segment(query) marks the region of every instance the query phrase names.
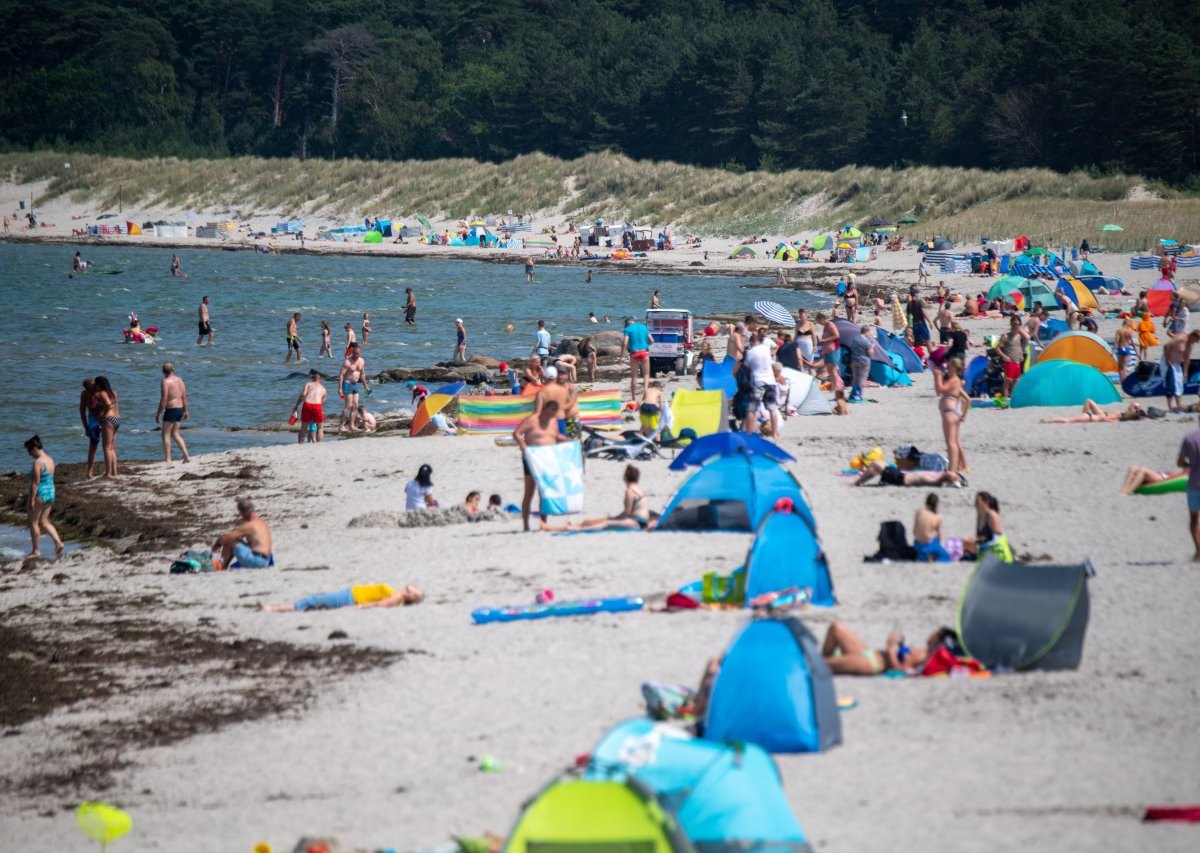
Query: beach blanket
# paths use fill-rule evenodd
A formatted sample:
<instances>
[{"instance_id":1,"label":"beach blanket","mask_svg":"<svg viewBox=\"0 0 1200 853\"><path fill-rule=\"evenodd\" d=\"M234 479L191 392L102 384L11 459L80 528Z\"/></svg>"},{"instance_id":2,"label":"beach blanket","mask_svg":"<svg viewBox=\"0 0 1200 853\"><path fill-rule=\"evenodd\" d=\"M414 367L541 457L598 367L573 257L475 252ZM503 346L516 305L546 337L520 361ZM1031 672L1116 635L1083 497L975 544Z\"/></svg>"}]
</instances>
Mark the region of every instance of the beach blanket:
<instances>
[{"instance_id":1,"label":"beach blanket","mask_svg":"<svg viewBox=\"0 0 1200 853\"><path fill-rule=\"evenodd\" d=\"M582 448L578 440L551 445L528 447L524 451L525 460L540 494L540 512L542 517L583 512L583 465Z\"/></svg>"},{"instance_id":2,"label":"beach blanket","mask_svg":"<svg viewBox=\"0 0 1200 853\"><path fill-rule=\"evenodd\" d=\"M511 432L522 420L533 412L534 404L533 397L477 396L459 396L458 401L458 430L465 433L496 433ZM586 391L579 395L580 425L595 428L612 428L621 426L621 400L619 390Z\"/></svg>"}]
</instances>

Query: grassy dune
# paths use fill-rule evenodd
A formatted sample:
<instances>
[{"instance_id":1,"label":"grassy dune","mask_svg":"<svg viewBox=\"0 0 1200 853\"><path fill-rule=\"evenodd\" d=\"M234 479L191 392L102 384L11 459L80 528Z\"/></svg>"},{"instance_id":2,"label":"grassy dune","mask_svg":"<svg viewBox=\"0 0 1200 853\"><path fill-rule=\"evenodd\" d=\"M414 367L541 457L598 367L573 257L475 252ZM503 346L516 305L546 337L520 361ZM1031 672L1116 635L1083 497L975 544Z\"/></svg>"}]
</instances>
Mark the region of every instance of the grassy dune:
<instances>
[{"instance_id":1,"label":"grassy dune","mask_svg":"<svg viewBox=\"0 0 1200 853\"><path fill-rule=\"evenodd\" d=\"M15 183L49 181L42 201L60 197L114 207L120 194L125 204L295 216L320 212L355 219L366 213L457 217L507 211L546 211L583 220L598 218L674 224L679 228L710 235L781 235L910 214L921 221L908 231L974 241L982 234L1007 237L1022 233L1052 242L1075 242L1084 237L1113 249L1146 249L1159 237L1200 240L1200 199L1148 183L1138 176L1094 176L1081 172L1065 175L1043 170L992 171L926 167L892 170L848 166L833 172L804 171L737 173L663 162L635 161L614 153L594 153L569 162L535 153L500 164L450 159L417 162L339 161L245 158L217 160L131 159L41 152L0 154L0 170ZM1104 223L1120 223L1125 232L1100 235Z\"/></svg>"}]
</instances>

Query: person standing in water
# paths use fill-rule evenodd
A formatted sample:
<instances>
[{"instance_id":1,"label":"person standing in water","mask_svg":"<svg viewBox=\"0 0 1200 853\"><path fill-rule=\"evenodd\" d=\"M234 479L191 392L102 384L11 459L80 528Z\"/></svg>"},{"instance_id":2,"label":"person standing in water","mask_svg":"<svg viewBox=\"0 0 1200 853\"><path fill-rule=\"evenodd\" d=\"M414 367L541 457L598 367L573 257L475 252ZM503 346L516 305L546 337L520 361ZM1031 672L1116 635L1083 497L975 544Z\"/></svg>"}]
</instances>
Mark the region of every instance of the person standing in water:
<instances>
[{"instance_id":1,"label":"person standing in water","mask_svg":"<svg viewBox=\"0 0 1200 853\"><path fill-rule=\"evenodd\" d=\"M652 296L650 307L652 309L657 309L661 308L660 290L655 290Z\"/></svg>"},{"instance_id":2,"label":"person standing in water","mask_svg":"<svg viewBox=\"0 0 1200 853\"><path fill-rule=\"evenodd\" d=\"M181 262L179 256L173 253L171 261L170 271L172 276L177 277L185 276L181 268Z\"/></svg>"},{"instance_id":3,"label":"person standing in water","mask_svg":"<svg viewBox=\"0 0 1200 853\"><path fill-rule=\"evenodd\" d=\"M343 326L346 333L346 346L344 355L349 357L352 347L356 346L356 337L351 324L348 322Z\"/></svg>"},{"instance_id":4,"label":"person standing in water","mask_svg":"<svg viewBox=\"0 0 1200 853\"><path fill-rule=\"evenodd\" d=\"M185 463L191 462L186 445L181 434L181 422L189 419L187 395L184 381L177 375L172 362L165 362L162 367L163 377L160 389L160 399L155 418L156 423L161 422L164 460L167 464L171 464L171 454L170 445L173 440L179 447Z\"/></svg>"},{"instance_id":5,"label":"person standing in water","mask_svg":"<svg viewBox=\"0 0 1200 853\"><path fill-rule=\"evenodd\" d=\"M327 321L321 320L322 334L322 343L318 354L318 358L324 356L332 359L331 330Z\"/></svg>"},{"instance_id":6,"label":"person standing in water","mask_svg":"<svg viewBox=\"0 0 1200 853\"><path fill-rule=\"evenodd\" d=\"M48 533L55 544L55 557L60 557L65 547L56 529L49 519L56 497L54 482L55 462L44 450L39 436L35 435L24 443L25 448L34 461L30 474L30 485L28 511L28 520L32 544L30 553L25 558L40 558L40 540L42 532Z\"/></svg>"},{"instance_id":7,"label":"person standing in water","mask_svg":"<svg viewBox=\"0 0 1200 853\"><path fill-rule=\"evenodd\" d=\"M371 330L369 314L364 312L361 325L361 343L365 346L368 341L369 334Z\"/></svg>"},{"instance_id":8,"label":"person standing in water","mask_svg":"<svg viewBox=\"0 0 1200 853\"><path fill-rule=\"evenodd\" d=\"M311 442L319 442L323 441L324 405L327 395L327 391L323 384L320 372L314 369L310 371L310 377L302 389L293 410L293 416L298 409L301 427L298 437L298 443Z\"/></svg>"},{"instance_id":9,"label":"person standing in water","mask_svg":"<svg viewBox=\"0 0 1200 853\"><path fill-rule=\"evenodd\" d=\"M525 277L527 283L534 283L535 264L533 256L526 257L525 266Z\"/></svg>"},{"instance_id":10,"label":"person standing in water","mask_svg":"<svg viewBox=\"0 0 1200 853\"><path fill-rule=\"evenodd\" d=\"M467 333L465 329L464 321L460 318L456 318L455 322L456 330L456 343L452 358L452 363L457 364L461 364L466 363L466 349Z\"/></svg>"},{"instance_id":11,"label":"person standing in water","mask_svg":"<svg viewBox=\"0 0 1200 853\"><path fill-rule=\"evenodd\" d=\"M415 326L415 321L417 306L415 295L412 288L410 286L406 291L405 316L405 323L410 326Z\"/></svg>"},{"instance_id":12,"label":"person standing in water","mask_svg":"<svg viewBox=\"0 0 1200 853\"><path fill-rule=\"evenodd\" d=\"M286 336L287 354L285 358L285 364L289 363L294 350L297 365L303 361L301 348L302 340L298 334L298 324L301 318L301 314L296 311L289 320L286 326Z\"/></svg>"},{"instance_id":13,"label":"person standing in water","mask_svg":"<svg viewBox=\"0 0 1200 853\"><path fill-rule=\"evenodd\" d=\"M207 338L207 345L211 347L213 344L213 331L211 324L209 309L210 297L206 295L202 297L198 312L198 335L196 343L198 347L206 336Z\"/></svg>"}]
</instances>

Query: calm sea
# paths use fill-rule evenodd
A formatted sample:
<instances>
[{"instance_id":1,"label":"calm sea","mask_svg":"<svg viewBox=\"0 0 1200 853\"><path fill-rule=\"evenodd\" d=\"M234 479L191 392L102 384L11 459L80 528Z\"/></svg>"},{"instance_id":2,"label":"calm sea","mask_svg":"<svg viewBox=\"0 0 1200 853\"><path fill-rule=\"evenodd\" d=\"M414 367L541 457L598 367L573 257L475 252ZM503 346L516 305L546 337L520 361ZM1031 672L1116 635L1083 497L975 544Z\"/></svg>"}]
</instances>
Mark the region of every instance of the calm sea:
<instances>
[{"instance_id":1,"label":"calm sea","mask_svg":"<svg viewBox=\"0 0 1200 853\"><path fill-rule=\"evenodd\" d=\"M120 246L83 248L95 271L69 278L74 248L57 245L0 245L0 442L0 470L24 470L30 465L21 443L34 432L41 435L48 451L60 462L82 461L87 449L76 411L82 378L106 375L120 396L122 422L117 452L127 459L156 459L162 451L154 420L162 361L172 360L189 387L190 419L183 434L192 452L204 452L293 440L288 434L246 431L242 428L284 421L303 382L296 367L283 364L286 320L299 310L305 358L336 374L341 360L317 359L322 319L334 329L334 353L341 353L346 321L358 331L364 311L370 314L373 329L365 353L369 372L400 366L419 367L450 359L455 341L454 319L461 316L469 332L468 351L506 358L529 354L537 318L544 318L554 337L597 331L586 315L642 315L655 288L661 291L664 307L686 307L697 313L745 311L757 299L774 299L791 308L816 305L816 294L760 288L765 280L708 276L663 276L597 271L590 285L580 267L539 266L536 285L526 285L521 265L340 256L260 255L250 251L180 250L186 279L169 276L171 250ZM406 409L410 394L400 384L379 386L368 402L373 410L386 412ZM161 331L155 346L124 344L122 334L131 311ZM197 308L207 294L217 343L213 348L196 347ZM403 309L406 287L413 287L419 303L416 329L404 326Z\"/></svg>"}]
</instances>

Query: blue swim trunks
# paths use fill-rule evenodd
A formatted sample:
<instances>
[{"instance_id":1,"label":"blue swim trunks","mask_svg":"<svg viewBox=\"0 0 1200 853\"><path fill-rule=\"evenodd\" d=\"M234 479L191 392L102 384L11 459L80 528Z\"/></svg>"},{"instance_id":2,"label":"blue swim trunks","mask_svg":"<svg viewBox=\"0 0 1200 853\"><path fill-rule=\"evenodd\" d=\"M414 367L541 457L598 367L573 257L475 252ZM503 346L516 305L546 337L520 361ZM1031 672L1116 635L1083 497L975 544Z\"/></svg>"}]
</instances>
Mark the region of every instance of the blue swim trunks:
<instances>
[{"instance_id":1,"label":"blue swim trunks","mask_svg":"<svg viewBox=\"0 0 1200 853\"><path fill-rule=\"evenodd\" d=\"M1195 512L1200 512L1200 490L1196 490L1188 489L1186 493L1187 495L1187 501L1189 510Z\"/></svg>"},{"instance_id":2,"label":"blue swim trunks","mask_svg":"<svg viewBox=\"0 0 1200 853\"><path fill-rule=\"evenodd\" d=\"M937 538L928 543L914 543L914 548L918 562L952 562L951 557L941 544Z\"/></svg>"},{"instance_id":3,"label":"blue swim trunks","mask_svg":"<svg viewBox=\"0 0 1200 853\"><path fill-rule=\"evenodd\" d=\"M87 424L86 433L90 444L97 445L101 442L101 426L98 420L89 412L87 415Z\"/></svg>"},{"instance_id":4,"label":"blue swim trunks","mask_svg":"<svg viewBox=\"0 0 1200 853\"><path fill-rule=\"evenodd\" d=\"M342 392L344 396L348 396L352 394L361 394L361 384L356 382L352 383L348 381L343 381L342 388Z\"/></svg>"},{"instance_id":5,"label":"blue swim trunks","mask_svg":"<svg viewBox=\"0 0 1200 853\"><path fill-rule=\"evenodd\" d=\"M254 569L265 568L269 566L271 562L271 555L264 556L255 552L244 542L238 542L233 549L233 554L235 558L240 564L240 568L245 569Z\"/></svg>"}]
</instances>

